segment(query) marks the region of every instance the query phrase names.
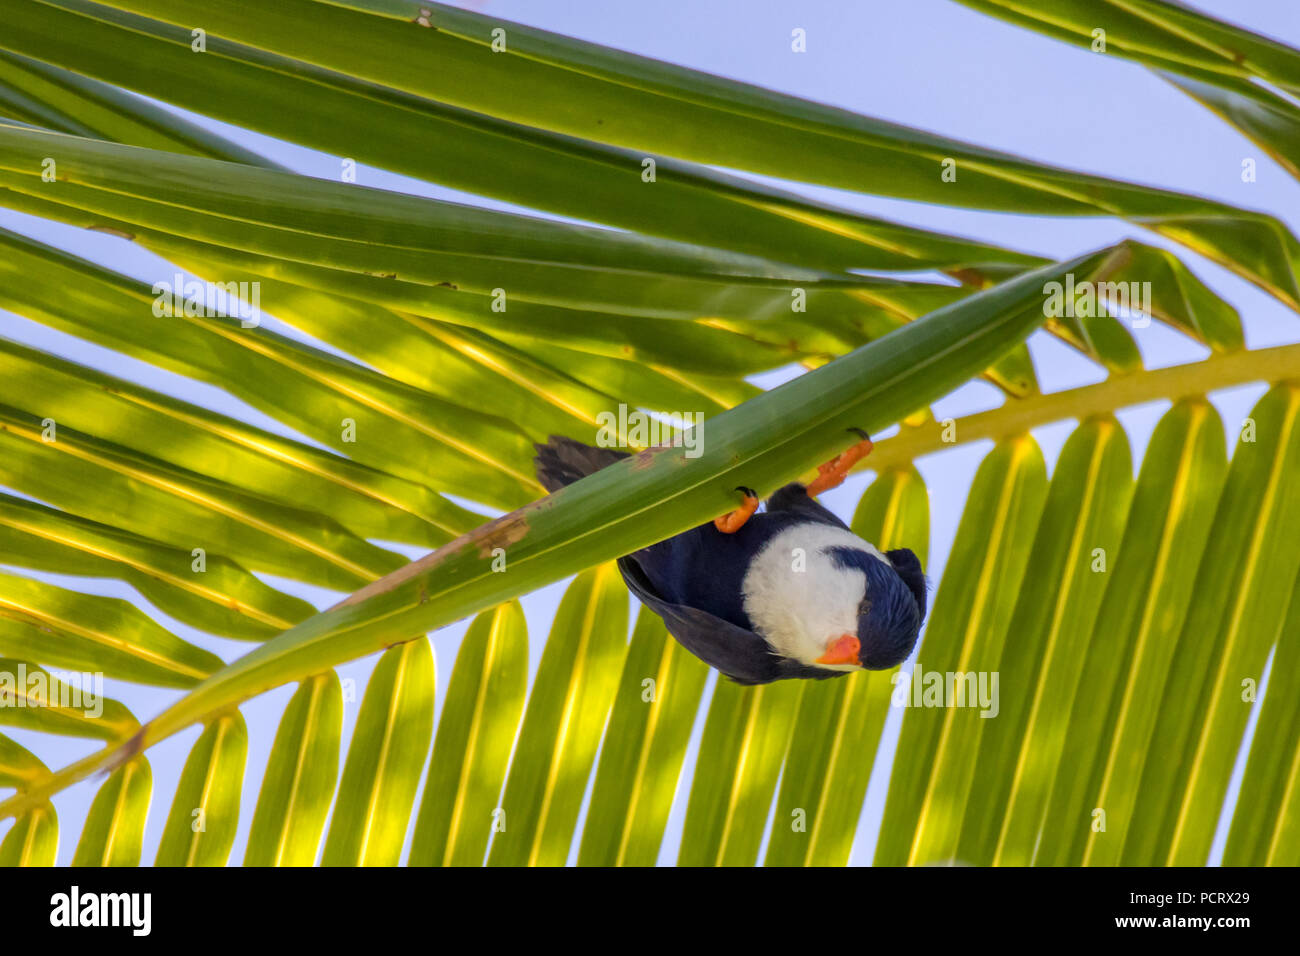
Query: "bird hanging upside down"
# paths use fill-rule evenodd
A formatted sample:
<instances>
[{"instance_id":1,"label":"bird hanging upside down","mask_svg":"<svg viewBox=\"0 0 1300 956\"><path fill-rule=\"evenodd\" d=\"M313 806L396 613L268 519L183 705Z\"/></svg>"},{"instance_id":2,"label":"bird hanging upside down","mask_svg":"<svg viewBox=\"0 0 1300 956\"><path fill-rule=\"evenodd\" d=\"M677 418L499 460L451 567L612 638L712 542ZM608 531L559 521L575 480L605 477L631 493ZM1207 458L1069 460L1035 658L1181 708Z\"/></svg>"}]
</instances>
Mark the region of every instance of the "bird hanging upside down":
<instances>
[{"instance_id":1,"label":"bird hanging upside down","mask_svg":"<svg viewBox=\"0 0 1300 956\"><path fill-rule=\"evenodd\" d=\"M863 669L887 669L904 661L913 649L926 608L926 582L918 557L907 548L881 552L857 535L812 497L841 483L850 466L869 452L872 444L864 431L862 441L819 469L819 477L810 484L788 483L768 499L766 512L755 514L760 501L751 489L737 488L745 497L740 508L715 520L618 559L618 565L631 592L663 619L670 633L689 651L739 684L761 684L792 678L826 679ZM625 452L589 446L565 437L552 436L548 443L537 445L536 468L540 482L552 492L628 456Z\"/></svg>"}]
</instances>

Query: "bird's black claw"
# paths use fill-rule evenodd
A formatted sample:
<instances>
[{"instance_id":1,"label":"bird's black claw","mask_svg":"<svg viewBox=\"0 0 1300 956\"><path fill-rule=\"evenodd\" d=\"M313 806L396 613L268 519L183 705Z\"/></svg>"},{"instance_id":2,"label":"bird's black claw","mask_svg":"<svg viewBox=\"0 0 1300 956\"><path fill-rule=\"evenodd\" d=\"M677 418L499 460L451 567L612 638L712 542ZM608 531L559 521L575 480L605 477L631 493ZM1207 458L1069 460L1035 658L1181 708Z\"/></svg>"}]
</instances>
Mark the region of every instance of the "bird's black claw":
<instances>
[{"instance_id":1,"label":"bird's black claw","mask_svg":"<svg viewBox=\"0 0 1300 956\"><path fill-rule=\"evenodd\" d=\"M871 440L870 435L863 429L855 427L849 427L847 430L858 435L862 440L869 441Z\"/></svg>"},{"instance_id":2,"label":"bird's black claw","mask_svg":"<svg viewBox=\"0 0 1300 956\"><path fill-rule=\"evenodd\" d=\"M745 496L743 503L728 514L721 516L714 521L714 526L724 534L735 534L759 508L760 502L756 493L751 489L745 486L737 486L734 490L742 492Z\"/></svg>"}]
</instances>

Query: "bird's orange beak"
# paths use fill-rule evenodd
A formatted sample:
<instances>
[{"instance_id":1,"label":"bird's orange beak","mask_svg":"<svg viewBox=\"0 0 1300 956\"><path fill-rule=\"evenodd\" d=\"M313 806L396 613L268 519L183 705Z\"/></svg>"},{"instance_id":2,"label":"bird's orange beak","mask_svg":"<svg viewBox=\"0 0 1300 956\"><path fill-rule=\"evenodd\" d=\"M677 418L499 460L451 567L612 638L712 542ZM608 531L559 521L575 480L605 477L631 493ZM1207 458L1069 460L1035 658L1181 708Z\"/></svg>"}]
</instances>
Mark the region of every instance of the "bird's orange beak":
<instances>
[{"instance_id":1,"label":"bird's orange beak","mask_svg":"<svg viewBox=\"0 0 1300 956\"><path fill-rule=\"evenodd\" d=\"M824 655L815 661L819 664L835 665L854 664L859 664L860 643L857 637L849 634L845 634L830 642Z\"/></svg>"}]
</instances>

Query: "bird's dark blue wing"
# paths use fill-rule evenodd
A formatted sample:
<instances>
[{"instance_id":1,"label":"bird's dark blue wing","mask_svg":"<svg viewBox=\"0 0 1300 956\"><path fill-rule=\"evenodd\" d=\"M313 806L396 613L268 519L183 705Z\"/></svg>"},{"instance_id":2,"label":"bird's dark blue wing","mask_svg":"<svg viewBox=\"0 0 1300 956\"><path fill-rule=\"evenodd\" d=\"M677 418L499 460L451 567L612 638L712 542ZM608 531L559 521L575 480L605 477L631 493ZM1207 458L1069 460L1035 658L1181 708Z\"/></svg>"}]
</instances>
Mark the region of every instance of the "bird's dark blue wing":
<instances>
[{"instance_id":1,"label":"bird's dark blue wing","mask_svg":"<svg viewBox=\"0 0 1300 956\"><path fill-rule=\"evenodd\" d=\"M660 616L675 639L701 660L740 684L762 684L788 676L803 676L782 673L779 658L772 654L766 641L752 631L739 627L703 610L669 602L661 596L633 556L619 558L618 564L628 587L639 600Z\"/></svg>"},{"instance_id":2,"label":"bird's dark blue wing","mask_svg":"<svg viewBox=\"0 0 1300 956\"><path fill-rule=\"evenodd\" d=\"M925 618L927 607L926 579L919 558L910 549L900 548L886 552L886 556L900 577L910 590L916 602L921 620Z\"/></svg>"},{"instance_id":3,"label":"bird's dark blue wing","mask_svg":"<svg viewBox=\"0 0 1300 956\"><path fill-rule=\"evenodd\" d=\"M830 525L848 530L848 526L835 515L807 494L806 486L799 483L790 483L777 490L767 501L767 514L786 513L807 521Z\"/></svg>"}]
</instances>

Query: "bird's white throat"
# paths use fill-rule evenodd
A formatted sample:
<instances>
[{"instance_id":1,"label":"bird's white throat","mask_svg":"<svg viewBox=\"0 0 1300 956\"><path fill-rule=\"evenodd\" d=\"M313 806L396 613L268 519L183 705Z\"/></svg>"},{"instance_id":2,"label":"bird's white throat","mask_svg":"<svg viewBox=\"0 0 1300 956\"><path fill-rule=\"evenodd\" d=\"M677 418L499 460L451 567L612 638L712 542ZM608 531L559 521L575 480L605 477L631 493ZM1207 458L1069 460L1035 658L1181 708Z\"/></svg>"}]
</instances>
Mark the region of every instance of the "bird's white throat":
<instances>
[{"instance_id":1,"label":"bird's white throat","mask_svg":"<svg viewBox=\"0 0 1300 956\"><path fill-rule=\"evenodd\" d=\"M810 523L792 526L771 539L752 561L743 581L743 606L755 629L778 654L809 665L847 671L861 669L858 665L819 665L814 662L826 653L828 640L843 634L857 634L858 610L866 591L866 577L860 569L840 567L829 551L841 547L860 549L887 563L888 559L873 546L847 530L824 524Z\"/></svg>"}]
</instances>

